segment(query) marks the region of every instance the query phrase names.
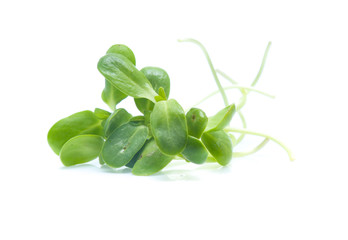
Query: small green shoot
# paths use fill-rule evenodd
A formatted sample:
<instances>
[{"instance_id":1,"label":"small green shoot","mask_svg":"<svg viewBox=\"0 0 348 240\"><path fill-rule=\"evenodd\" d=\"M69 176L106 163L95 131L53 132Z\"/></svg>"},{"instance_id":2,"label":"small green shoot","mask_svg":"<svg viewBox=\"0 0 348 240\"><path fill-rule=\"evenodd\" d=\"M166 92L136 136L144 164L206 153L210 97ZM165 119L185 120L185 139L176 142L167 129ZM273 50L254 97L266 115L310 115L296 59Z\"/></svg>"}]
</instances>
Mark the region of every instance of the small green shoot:
<instances>
[{"instance_id":1,"label":"small green shoot","mask_svg":"<svg viewBox=\"0 0 348 240\"><path fill-rule=\"evenodd\" d=\"M86 163L99 157L99 163L113 168L130 167L134 175L147 176L159 172L173 160L183 159L192 164L217 163L223 166L228 165L233 158L247 156L255 153L262 149L268 142L273 141L283 148L287 153L290 160L294 160L292 153L281 141L267 134L251 131L247 127L247 122L241 110L245 107L249 93L257 93L271 98L275 97L254 87L260 78L271 44L267 45L260 68L256 76L249 86L243 86L222 71L214 68L211 58L203 44L193 38L178 41L194 43L199 46L206 58L218 89L202 99L186 112L176 100L169 98L170 90L170 77L164 69L156 67L145 67L139 70L135 66L136 62L134 53L126 45L118 44L111 46L103 57L98 61L98 69L105 79L105 87L102 92L102 99L109 107L111 112L96 107L94 112L88 110L76 113L60 120L52 126L48 133L47 140L53 151L58 155L65 166L69 166ZM207 117L204 111L196 106L220 92L225 106L213 116ZM234 151L247 135L252 135L264 138L260 143L249 151L243 152ZM128 97L132 97L141 115L132 116L126 109L117 106L121 101ZM238 89L241 95L237 104L229 104L226 90ZM242 128L231 127L230 123L235 114L241 119ZM227 80L231 86L223 86L220 81L218 75Z\"/></svg>"}]
</instances>

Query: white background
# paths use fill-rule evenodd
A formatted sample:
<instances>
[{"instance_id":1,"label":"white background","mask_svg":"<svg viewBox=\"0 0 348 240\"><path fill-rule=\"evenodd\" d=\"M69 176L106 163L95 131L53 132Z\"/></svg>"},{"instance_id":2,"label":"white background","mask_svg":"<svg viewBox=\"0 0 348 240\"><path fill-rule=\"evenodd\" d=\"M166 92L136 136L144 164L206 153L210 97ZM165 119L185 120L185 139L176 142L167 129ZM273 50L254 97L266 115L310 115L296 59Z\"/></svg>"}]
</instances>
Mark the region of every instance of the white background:
<instances>
[{"instance_id":1,"label":"white background","mask_svg":"<svg viewBox=\"0 0 348 240\"><path fill-rule=\"evenodd\" d=\"M348 239L348 205L347 187L348 179L347 134L348 22L346 1L171 1L34 1L1 1L0 6L0 79L1 129L0 202L0 239L237 239ZM285 152L276 144L270 143L261 151L249 157L234 159L228 167L222 168L214 164L199 166L173 164L160 173L150 177L135 177L126 169L110 170L93 163L65 169L46 143L47 132L56 121L75 112L97 107L106 108L100 97L104 81L96 67L97 61L112 44L125 43L135 52L138 68L150 65L165 68L172 80L171 97L176 99L186 108L217 88L201 51L193 44L176 42L177 38L196 38L205 44L216 67L223 70L244 85L250 84L258 70L267 42L271 40L272 45L263 74L257 87L276 96L274 100L251 93L244 112L250 129L267 133L280 139L293 151L297 161L290 162ZM222 99L218 96L201 106L210 115L223 107ZM258 143L261 139L249 137L240 150L245 150ZM132 101L125 101L121 106L129 108L136 114ZM239 93L230 90L231 101ZM233 126L240 127L239 122L234 119Z\"/></svg>"}]
</instances>

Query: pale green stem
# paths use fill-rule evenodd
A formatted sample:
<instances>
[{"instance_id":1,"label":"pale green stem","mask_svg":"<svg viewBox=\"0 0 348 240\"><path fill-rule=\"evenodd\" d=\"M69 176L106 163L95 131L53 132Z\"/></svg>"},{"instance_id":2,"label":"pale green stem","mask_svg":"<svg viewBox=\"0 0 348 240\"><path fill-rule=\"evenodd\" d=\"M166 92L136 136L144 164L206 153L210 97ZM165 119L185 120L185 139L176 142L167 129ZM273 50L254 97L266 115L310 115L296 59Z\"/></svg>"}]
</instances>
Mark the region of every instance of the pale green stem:
<instances>
[{"instance_id":1,"label":"pale green stem","mask_svg":"<svg viewBox=\"0 0 348 240\"><path fill-rule=\"evenodd\" d=\"M248 89L241 89L242 96L239 100L239 104L238 102L236 109L238 111L240 111L242 108L246 103L247 99L247 94L248 96L249 91L246 90ZM218 73L226 79L232 83L235 84L238 83L235 81L225 73L219 70L216 70L217 72Z\"/></svg>"},{"instance_id":2,"label":"pale green stem","mask_svg":"<svg viewBox=\"0 0 348 240\"><path fill-rule=\"evenodd\" d=\"M252 87L239 86L235 85L236 86L230 86L222 88L225 90L234 89L241 89L255 92L271 98L275 98L276 97L272 95L256 89ZM200 104L208 99L213 96L219 93L219 91L215 91L205 97L195 104L192 106L196 106ZM238 107L237 108L238 110Z\"/></svg>"},{"instance_id":3,"label":"pale green stem","mask_svg":"<svg viewBox=\"0 0 348 240\"><path fill-rule=\"evenodd\" d=\"M242 122L244 130L246 127L247 129L247 126L246 121L244 115L240 112L242 111L238 111L238 114ZM238 138L236 141L235 147L236 146L244 139L245 135L245 133L242 133Z\"/></svg>"},{"instance_id":4,"label":"pale green stem","mask_svg":"<svg viewBox=\"0 0 348 240\"><path fill-rule=\"evenodd\" d=\"M261 143L251 150L247 152L235 152L233 153L233 157L242 157L253 154L254 153L258 151L264 147L269 141L271 139L265 138Z\"/></svg>"},{"instance_id":5,"label":"pale green stem","mask_svg":"<svg viewBox=\"0 0 348 240\"><path fill-rule=\"evenodd\" d=\"M263 69L264 68L268 53L271 46L271 42L268 42L268 44L264 53L264 54L260 68L254 80L251 85L251 86L255 86L259 79L262 73Z\"/></svg>"},{"instance_id":6,"label":"pale green stem","mask_svg":"<svg viewBox=\"0 0 348 240\"><path fill-rule=\"evenodd\" d=\"M255 132L243 129L229 128L227 128L223 129L227 132L230 132L243 133L258 136L264 137L269 139L280 145L287 153L291 161L295 160L294 159L290 150L281 142L275 138L270 136L266 134Z\"/></svg>"},{"instance_id":7,"label":"pale green stem","mask_svg":"<svg viewBox=\"0 0 348 240\"><path fill-rule=\"evenodd\" d=\"M203 45L203 44L198 41L194 39L183 39L181 40L177 40L180 42L191 42L199 46L203 52L207 60L212 73L219 90L222 96L225 106L227 106L229 105L227 96L219 80L214 67L212 63L211 59L206 49Z\"/></svg>"},{"instance_id":8,"label":"pale green stem","mask_svg":"<svg viewBox=\"0 0 348 240\"><path fill-rule=\"evenodd\" d=\"M231 133L228 134L231 140L232 144L232 146L236 146L236 140L235 136Z\"/></svg>"},{"instance_id":9,"label":"pale green stem","mask_svg":"<svg viewBox=\"0 0 348 240\"><path fill-rule=\"evenodd\" d=\"M233 84L238 84L238 82L234 80L225 73L218 69L216 69L216 72L222 76Z\"/></svg>"},{"instance_id":10,"label":"pale green stem","mask_svg":"<svg viewBox=\"0 0 348 240\"><path fill-rule=\"evenodd\" d=\"M237 106L237 111L240 118L242 122L243 126L243 128L247 128L246 120L245 119L243 114L241 113L240 108L245 105L247 98L247 91L244 89L240 89L242 96L239 101L239 103ZM218 69L216 69L216 72L222 76L233 84L238 84L238 82L232 79L232 78L222 71ZM236 141L235 146L236 146L244 139L245 135L244 133L240 135Z\"/></svg>"},{"instance_id":11,"label":"pale green stem","mask_svg":"<svg viewBox=\"0 0 348 240\"><path fill-rule=\"evenodd\" d=\"M247 95L250 93L248 92L244 94L243 95L240 99L239 102L236 107L237 111L239 111L243 108L246 103L247 99Z\"/></svg>"},{"instance_id":12,"label":"pale green stem","mask_svg":"<svg viewBox=\"0 0 348 240\"><path fill-rule=\"evenodd\" d=\"M250 93L245 89L240 89L242 96L239 100L239 102L236 107L236 111L242 110L241 109L246 103L247 98L247 94ZM218 73L233 84L237 84L238 83L229 76L225 73L220 70L216 69L217 74Z\"/></svg>"},{"instance_id":13,"label":"pale green stem","mask_svg":"<svg viewBox=\"0 0 348 240\"><path fill-rule=\"evenodd\" d=\"M240 98L239 103L237 106L237 111L239 111L245 104L247 99L247 95L248 93L247 89L240 89L241 93L242 93L242 97ZM229 76L225 73L218 69L216 69L216 72L219 74L227 80L231 82L233 84L238 84L237 81L234 80Z\"/></svg>"},{"instance_id":14,"label":"pale green stem","mask_svg":"<svg viewBox=\"0 0 348 240\"><path fill-rule=\"evenodd\" d=\"M268 42L268 44L264 53L260 68L254 80L251 85L251 86L255 86L259 79L263 71L269 51L271 46L271 42ZM245 91L241 93L243 94L243 95L239 102L239 103L237 106L237 111L243 108L246 103L246 98L249 91ZM225 78L230 81L230 82L235 84L235 81L225 73L219 70L216 70L217 74L218 73Z\"/></svg>"}]
</instances>

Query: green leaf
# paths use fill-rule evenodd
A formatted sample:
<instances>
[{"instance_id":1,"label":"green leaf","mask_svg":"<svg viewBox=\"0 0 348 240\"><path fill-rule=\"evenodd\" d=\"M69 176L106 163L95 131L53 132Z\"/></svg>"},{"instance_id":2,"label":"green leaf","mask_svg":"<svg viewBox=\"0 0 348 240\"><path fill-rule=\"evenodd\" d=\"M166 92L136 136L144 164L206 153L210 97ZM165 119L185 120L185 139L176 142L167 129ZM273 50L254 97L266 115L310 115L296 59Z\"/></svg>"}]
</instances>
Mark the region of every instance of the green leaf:
<instances>
[{"instance_id":1,"label":"green leaf","mask_svg":"<svg viewBox=\"0 0 348 240\"><path fill-rule=\"evenodd\" d=\"M121 44L117 44L112 46L108 49L107 53L113 53L120 54L124 56L129 60L131 61L133 65L136 65L136 61L135 56L133 52L130 48L125 45Z\"/></svg>"},{"instance_id":2,"label":"green leaf","mask_svg":"<svg viewBox=\"0 0 348 240\"><path fill-rule=\"evenodd\" d=\"M133 157L130 162L128 162L125 166L129 168L133 168L135 164L141 155L147 142L145 142L145 143L142 147Z\"/></svg>"},{"instance_id":3,"label":"green leaf","mask_svg":"<svg viewBox=\"0 0 348 240\"><path fill-rule=\"evenodd\" d=\"M205 146L208 150L211 155L216 159L219 164L224 166L226 165L231 161L232 157L232 145L231 140L227 134L222 130L217 130L219 131L211 131L203 133L201 139Z\"/></svg>"},{"instance_id":4,"label":"green leaf","mask_svg":"<svg viewBox=\"0 0 348 240\"><path fill-rule=\"evenodd\" d=\"M105 86L101 96L103 101L110 107L110 109L114 111L116 109L116 105L121 102L121 101L127 97L128 96L116 88L106 79L105 80Z\"/></svg>"},{"instance_id":5,"label":"green leaf","mask_svg":"<svg viewBox=\"0 0 348 240\"><path fill-rule=\"evenodd\" d=\"M150 82L147 79L142 72L138 71L132 63L124 56L120 54L115 54L111 53L104 56L99 60L98 65L98 69L103 76L115 87L117 88L125 94L131 96L135 98L146 98L154 102L155 102L154 97L158 95L153 89Z\"/></svg>"},{"instance_id":6,"label":"green leaf","mask_svg":"<svg viewBox=\"0 0 348 240\"><path fill-rule=\"evenodd\" d=\"M166 154L171 155L175 155L181 152L185 147L188 138L187 127L184 111L174 98L166 101L161 101L156 103L152 113L151 112L150 121L152 134L155 139L158 146L161 151Z\"/></svg>"},{"instance_id":7,"label":"green leaf","mask_svg":"<svg viewBox=\"0 0 348 240\"><path fill-rule=\"evenodd\" d=\"M165 92L163 88L164 87L160 87L158 92L159 96L160 96L165 100L167 100L167 97Z\"/></svg>"},{"instance_id":8,"label":"green leaf","mask_svg":"<svg viewBox=\"0 0 348 240\"><path fill-rule=\"evenodd\" d=\"M153 174L160 171L161 170L173 159L173 156L170 156L162 153L159 149L157 145L154 140L150 140L145 146L139 157L135 163L133 167L132 172L134 175L145 176Z\"/></svg>"},{"instance_id":9,"label":"green leaf","mask_svg":"<svg viewBox=\"0 0 348 240\"><path fill-rule=\"evenodd\" d=\"M186 118L188 129L188 134L191 136L193 136L199 139L203 133L206 127L208 122L208 118L203 110L196 108L191 108L186 114Z\"/></svg>"},{"instance_id":10,"label":"green leaf","mask_svg":"<svg viewBox=\"0 0 348 240\"><path fill-rule=\"evenodd\" d=\"M61 149L66 142L73 137L80 135L87 134L93 134L103 136L103 128L101 125L102 120L97 118L92 111L86 110L88 111L84 111L76 113L59 121L52 126L48 133L47 139L50 146L55 153L59 155Z\"/></svg>"},{"instance_id":11,"label":"green leaf","mask_svg":"<svg viewBox=\"0 0 348 240\"><path fill-rule=\"evenodd\" d=\"M111 114L111 113L105 110L99 108L95 108L94 113L97 118L101 120L104 120L108 118Z\"/></svg>"},{"instance_id":12,"label":"green leaf","mask_svg":"<svg viewBox=\"0 0 348 240\"><path fill-rule=\"evenodd\" d=\"M123 166L127 164L141 148L144 144L146 140L148 134L148 130L146 126L141 125L135 126L130 122L123 125L116 129L109 137L104 144L101 154L103 159L107 165L114 168L118 168Z\"/></svg>"},{"instance_id":13,"label":"green leaf","mask_svg":"<svg viewBox=\"0 0 348 240\"><path fill-rule=\"evenodd\" d=\"M121 101L127 97L127 95L122 92L115 87L107 80L105 80L105 87L102 93L102 98L105 103L114 111L116 109L116 105L121 102ZM131 49L124 45L120 44L116 44L116 45L111 46L107 52L108 53L117 53L122 55L132 62L133 65L136 65L136 62L134 54Z\"/></svg>"},{"instance_id":14,"label":"green leaf","mask_svg":"<svg viewBox=\"0 0 348 240\"><path fill-rule=\"evenodd\" d=\"M144 126L145 122L145 117L142 115L138 115L140 116L135 116L131 118L130 119L129 121L131 122L143 124Z\"/></svg>"},{"instance_id":15,"label":"green leaf","mask_svg":"<svg viewBox=\"0 0 348 240\"><path fill-rule=\"evenodd\" d=\"M208 152L200 140L190 136L189 135L188 140L185 148L181 153L181 154L185 159L189 161L197 164L201 164L205 162L208 156Z\"/></svg>"},{"instance_id":16,"label":"green leaf","mask_svg":"<svg viewBox=\"0 0 348 240\"><path fill-rule=\"evenodd\" d=\"M132 115L128 113L125 109L121 108L116 110L109 116L105 123L104 130L104 135L107 139L111 134L111 133L117 129L117 128L126 123L131 119Z\"/></svg>"},{"instance_id":17,"label":"green leaf","mask_svg":"<svg viewBox=\"0 0 348 240\"><path fill-rule=\"evenodd\" d=\"M161 68L155 67L145 67L140 70L150 82L154 90L158 93L161 86L164 90L166 97L169 98L170 90L170 80L169 76L165 70Z\"/></svg>"},{"instance_id":18,"label":"green leaf","mask_svg":"<svg viewBox=\"0 0 348 240\"><path fill-rule=\"evenodd\" d=\"M60 158L62 162L65 166L70 166L85 163L93 160L98 157L103 146L104 140L102 136L94 135L81 135L74 137L67 141L63 146L60 152Z\"/></svg>"},{"instance_id":19,"label":"green leaf","mask_svg":"<svg viewBox=\"0 0 348 240\"><path fill-rule=\"evenodd\" d=\"M154 107L154 103L153 102L148 100L149 99L141 98L135 98L134 101L136 105L136 106L141 113L145 113L145 111L152 111ZM157 97L156 95L155 100Z\"/></svg>"},{"instance_id":20,"label":"green leaf","mask_svg":"<svg viewBox=\"0 0 348 240\"><path fill-rule=\"evenodd\" d=\"M160 88L163 88L165 95L165 97L162 96L161 100L165 100L168 99L170 91L170 80L168 75L166 71L160 68L156 67L146 67L140 70L150 82L152 86L156 93L160 94ZM147 110L153 111L154 103L146 99L142 98L135 98L135 103L140 112L144 113Z\"/></svg>"},{"instance_id":21,"label":"green leaf","mask_svg":"<svg viewBox=\"0 0 348 240\"><path fill-rule=\"evenodd\" d=\"M232 104L221 110L215 115L211 117L208 118L208 123L206 128L205 131L212 131L221 130L228 126L236 110L235 108L235 104Z\"/></svg>"}]
</instances>

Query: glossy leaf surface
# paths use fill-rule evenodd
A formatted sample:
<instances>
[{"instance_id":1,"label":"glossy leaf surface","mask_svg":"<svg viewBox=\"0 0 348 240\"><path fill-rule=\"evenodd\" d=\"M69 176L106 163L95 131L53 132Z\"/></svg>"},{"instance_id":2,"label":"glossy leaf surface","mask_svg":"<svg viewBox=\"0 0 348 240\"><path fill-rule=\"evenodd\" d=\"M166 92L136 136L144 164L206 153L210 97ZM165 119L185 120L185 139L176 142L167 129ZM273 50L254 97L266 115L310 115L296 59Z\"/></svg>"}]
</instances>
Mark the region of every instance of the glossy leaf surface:
<instances>
[{"instance_id":1,"label":"glossy leaf surface","mask_svg":"<svg viewBox=\"0 0 348 240\"><path fill-rule=\"evenodd\" d=\"M232 157L232 144L230 139L228 135L223 130L219 130L217 131L211 131L203 133L201 139L205 146L208 150L211 155L216 159L219 164L224 166L226 165L231 161Z\"/></svg>"},{"instance_id":2,"label":"glossy leaf surface","mask_svg":"<svg viewBox=\"0 0 348 240\"><path fill-rule=\"evenodd\" d=\"M145 125L145 117L142 115L137 116L131 117L129 121L131 121L131 122Z\"/></svg>"},{"instance_id":3,"label":"glossy leaf surface","mask_svg":"<svg viewBox=\"0 0 348 240\"><path fill-rule=\"evenodd\" d=\"M169 96L170 90L170 80L168 75L166 71L160 68L156 67L146 67L142 69L141 70L141 71L150 82L155 92L159 94L159 91L161 87L163 88L166 98L170 97ZM143 113L147 110L148 110L152 111L155 104L147 99L141 98L137 98L135 99L134 100L136 105L139 110Z\"/></svg>"},{"instance_id":4,"label":"glossy leaf surface","mask_svg":"<svg viewBox=\"0 0 348 240\"><path fill-rule=\"evenodd\" d=\"M128 123L121 126L114 131L112 133L109 137L104 144L101 154L104 161L107 165L111 167L118 168L123 166L127 164L141 148L144 144L146 140L148 133L148 128L142 125L136 126L131 123Z\"/></svg>"},{"instance_id":5,"label":"glossy leaf surface","mask_svg":"<svg viewBox=\"0 0 348 240\"><path fill-rule=\"evenodd\" d=\"M107 53L113 53L120 54L126 57L134 65L136 65L136 61L135 56L133 52L130 48L125 45L121 44L115 44L108 49Z\"/></svg>"},{"instance_id":6,"label":"glossy leaf surface","mask_svg":"<svg viewBox=\"0 0 348 240\"><path fill-rule=\"evenodd\" d=\"M228 126L236 110L234 104L232 104L219 111L216 115L213 116L208 118L208 123L206 128L205 131L212 131L221 130Z\"/></svg>"},{"instance_id":7,"label":"glossy leaf surface","mask_svg":"<svg viewBox=\"0 0 348 240\"><path fill-rule=\"evenodd\" d=\"M145 113L145 111L152 111L154 107L154 103L151 101L145 98L135 98L134 101L136 105L136 106L141 113Z\"/></svg>"},{"instance_id":8,"label":"glossy leaf surface","mask_svg":"<svg viewBox=\"0 0 348 240\"><path fill-rule=\"evenodd\" d=\"M191 108L186 114L186 118L188 129L188 134L191 136L193 136L199 139L203 133L206 127L208 122L208 118L203 110L196 108Z\"/></svg>"},{"instance_id":9,"label":"glossy leaf surface","mask_svg":"<svg viewBox=\"0 0 348 240\"><path fill-rule=\"evenodd\" d=\"M73 137L78 135L89 134L93 134L103 136L103 128L101 125L101 120L96 117L92 111L87 110L87 111L78 112L68 117L62 119L56 123L52 126L48 133L47 139L50 146L54 152L58 155L61 149L66 142Z\"/></svg>"},{"instance_id":10,"label":"glossy leaf surface","mask_svg":"<svg viewBox=\"0 0 348 240\"><path fill-rule=\"evenodd\" d=\"M105 110L99 108L95 108L94 113L97 118L101 120L106 120L111 114L111 113Z\"/></svg>"},{"instance_id":11,"label":"glossy leaf surface","mask_svg":"<svg viewBox=\"0 0 348 240\"><path fill-rule=\"evenodd\" d=\"M85 163L93 160L98 157L103 146L104 140L102 136L94 135L80 135L72 138L65 143L62 148L60 152L60 158L62 162L65 166L70 166Z\"/></svg>"},{"instance_id":12,"label":"glossy leaf surface","mask_svg":"<svg viewBox=\"0 0 348 240\"><path fill-rule=\"evenodd\" d=\"M104 135L107 139L111 134L111 133L117 129L117 128L126 123L131 119L132 115L122 108L115 110L109 117L106 121L105 123L104 130Z\"/></svg>"},{"instance_id":13,"label":"glossy leaf surface","mask_svg":"<svg viewBox=\"0 0 348 240\"><path fill-rule=\"evenodd\" d=\"M112 85L109 81L105 79L105 86L101 96L103 101L110 107L110 109L114 111L116 109L116 105L121 102L121 101L127 97L127 95L122 92Z\"/></svg>"},{"instance_id":14,"label":"glossy leaf surface","mask_svg":"<svg viewBox=\"0 0 348 240\"><path fill-rule=\"evenodd\" d=\"M185 147L188 138L187 127L184 111L174 98L166 101L161 101L156 103L152 113L151 112L150 121L152 134L160 150L164 153L170 155L175 155L181 152Z\"/></svg>"},{"instance_id":15,"label":"glossy leaf surface","mask_svg":"<svg viewBox=\"0 0 348 240\"><path fill-rule=\"evenodd\" d=\"M126 164L126 167L131 168L133 168L135 164L141 155L145 147L147 142L145 142L145 143L139 151L135 154L131 160L131 161Z\"/></svg>"},{"instance_id":16,"label":"glossy leaf surface","mask_svg":"<svg viewBox=\"0 0 348 240\"><path fill-rule=\"evenodd\" d=\"M135 163L131 172L135 175L145 176L153 174L163 169L173 158L173 156L170 156L162 153L159 149L157 145L154 140L152 140L146 144L144 148L144 149Z\"/></svg>"},{"instance_id":17,"label":"glossy leaf surface","mask_svg":"<svg viewBox=\"0 0 348 240\"><path fill-rule=\"evenodd\" d=\"M105 103L113 110L115 110L117 104L127 97L127 95L122 92L115 87L107 80L105 80L105 87L102 93L102 98ZM126 46L126 45L121 44L117 44L112 46L108 49L107 53L117 53L122 55L132 62L133 65L136 65L136 62L134 54L131 49Z\"/></svg>"},{"instance_id":18,"label":"glossy leaf surface","mask_svg":"<svg viewBox=\"0 0 348 240\"><path fill-rule=\"evenodd\" d=\"M185 159L189 161L197 164L201 164L205 162L208 156L208 152L200 140L190 136L189 135L187 143L184 150L181 153L181 154Z\"/></svg>"},{"instance_id":19,"label":"glossy leaf surface","mask_svg":"<svg viewBox=\"0 0 348 240\"><path fill-rule=\"evenodd\" d=\"M131 96L135 98L146 98L154 102L154 97L158 95L153 89L149 80L145 77L143 73L136 69L135 65L121 54L107 54L100 59L98 63L98 69L101 73L113 86L117 88L125 94Z\"/></svg>"},{"instance_id":20,"label":"glossy leaf surface","mask_svg":"<svg viewBox=\"0 0 348 240\"><path fill-rule=\"evenodd\" d=\"M159 92L159 88L162 87L164 90L166 97L169 98L170 90L170 80L169 76L165 70L161 68L155 67L145 67L141 69L141 71L150 82L153 88L157 93Z\"/></svg>"}]
</instances>

